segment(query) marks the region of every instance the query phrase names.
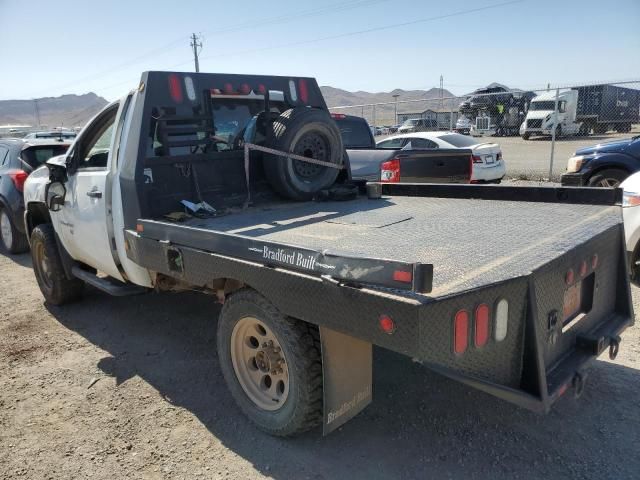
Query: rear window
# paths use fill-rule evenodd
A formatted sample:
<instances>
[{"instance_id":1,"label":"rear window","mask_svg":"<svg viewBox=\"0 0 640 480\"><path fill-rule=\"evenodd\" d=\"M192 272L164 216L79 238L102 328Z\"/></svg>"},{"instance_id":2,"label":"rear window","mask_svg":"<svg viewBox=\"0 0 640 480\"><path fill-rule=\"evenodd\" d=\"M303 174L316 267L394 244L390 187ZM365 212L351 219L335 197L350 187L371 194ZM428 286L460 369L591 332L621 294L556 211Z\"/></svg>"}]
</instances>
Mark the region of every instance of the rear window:
<instances>
[{"instance_id":1,"label":"rear window","mask_svg":"<svg viewBox=\"0 0 640 480\"><path fill-rule=\"evenodd\" d=\"M34 169L40 166L52 157L64 154L68 150L68 145L54 145L52 146L36 146L30 147L22 151L21 158Z\"/></svg>"},{"instance_id":2,"label":"rear window","mask_svg":"<svg viewBox=\"0 0 640 480\"><path fill-rule=\"evenodd\" d=\"M372 148L373 146L370 129L365 121L352 120L348 119L338 119L336 122L340 130L343 142L345 148Z\"/></svg>"},{"instance_id":3,"label":"rear window","mask_svg":"<svg viewBox=\"0 0 640 480\"><path fill-rule=\"evenodd\" d=\"M447 134L439 137L439 139L455 147L460 148L470 147L478 144L477 140L471 137L463 135L457 134Z\"/></svg>"}]
</instances>

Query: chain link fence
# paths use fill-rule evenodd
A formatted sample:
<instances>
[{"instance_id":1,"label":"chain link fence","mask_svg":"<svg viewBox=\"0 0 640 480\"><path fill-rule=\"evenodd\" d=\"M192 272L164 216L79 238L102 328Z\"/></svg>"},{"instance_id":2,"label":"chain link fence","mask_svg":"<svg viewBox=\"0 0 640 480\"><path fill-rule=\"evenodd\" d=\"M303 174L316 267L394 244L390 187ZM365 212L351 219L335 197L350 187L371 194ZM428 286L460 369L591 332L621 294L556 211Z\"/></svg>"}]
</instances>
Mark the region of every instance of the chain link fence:
<instances>
[{"instance_id":1,"label":"chain link fence","mask_svg":"<svg viewBox=\"0 0 640 480\"><path fill-rule=\"evenodd\" d=\"M394 101L372 104L334 106L329 108L333 112L365 117L374 132L377 141L392 135L419 131L453 131L478 138L478 143L493 142L500 144L507 171L507 177L524 180L546 180L559 181L560 175L565 172L568 160L578 149L640 134L640 80L621 82L558 86L529 90L513 90L496 84L465 95L405 100L399 95Z\"/></svg>"}]
</instances>

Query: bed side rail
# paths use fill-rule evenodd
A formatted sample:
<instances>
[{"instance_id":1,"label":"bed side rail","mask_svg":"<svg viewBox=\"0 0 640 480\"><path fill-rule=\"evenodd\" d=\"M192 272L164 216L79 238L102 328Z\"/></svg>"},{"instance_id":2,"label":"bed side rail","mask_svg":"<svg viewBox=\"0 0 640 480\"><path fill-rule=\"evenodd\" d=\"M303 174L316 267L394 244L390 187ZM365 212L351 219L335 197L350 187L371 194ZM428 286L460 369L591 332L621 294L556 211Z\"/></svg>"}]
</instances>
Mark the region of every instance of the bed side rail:
<instances>
[{"instance_id":1,"label":"bed side rail","mask_svg":"<svg viewBox=\"0 0 640 480\"><path fill-rule=\"evenodd\" d=\"M494 185L470 185L411 183L367 183L367 193L370 198L378 198L383 195L400 196L470 199L531 202L595 205L608 206L621 205L623 191L619 188L614 189L582 187L529 187Z\"/></svg>"}]
</instances>

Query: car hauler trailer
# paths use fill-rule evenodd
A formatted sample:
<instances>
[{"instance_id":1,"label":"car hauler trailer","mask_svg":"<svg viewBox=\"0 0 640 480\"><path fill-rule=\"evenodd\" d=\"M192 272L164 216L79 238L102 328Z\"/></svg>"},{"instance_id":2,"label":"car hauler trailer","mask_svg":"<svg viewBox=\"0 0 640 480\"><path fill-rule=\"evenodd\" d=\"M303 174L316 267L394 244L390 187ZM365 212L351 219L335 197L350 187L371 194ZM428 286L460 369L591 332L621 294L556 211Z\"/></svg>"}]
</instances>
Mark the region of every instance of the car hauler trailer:
<instances>
[{"instance_id":1,"label":"car hauler trailer","mask_svg":"<svg viewBox=\"0 0 640 480\"><path fill-rule=\"evenodd\" d=\"M313 78L146 72L136 90L105 108L80 134L67 155L50 161L47 169L34 171L25 185L26 226L29 231L36 278L47 301L60 304L79 298L85 282L117 296L151 291L194 289L213 295L223 306L218 320L217 351L227 384L240 409L260 428L274 435L292 435L321 424L326 434L353 417L372 400L372 345L408 355L434 370L500 398L542 413L570 389L582 393L588 364L606 350L615 359L622 331L634 321L624 251L619 190L381 183L368 184L366 195L346 195L340 182L349 177L339 136ZM186 217L182 200L199 201L197 212ZM284 102L272 106L270 91L283 93Z\"/></svg>"}]
</instances>

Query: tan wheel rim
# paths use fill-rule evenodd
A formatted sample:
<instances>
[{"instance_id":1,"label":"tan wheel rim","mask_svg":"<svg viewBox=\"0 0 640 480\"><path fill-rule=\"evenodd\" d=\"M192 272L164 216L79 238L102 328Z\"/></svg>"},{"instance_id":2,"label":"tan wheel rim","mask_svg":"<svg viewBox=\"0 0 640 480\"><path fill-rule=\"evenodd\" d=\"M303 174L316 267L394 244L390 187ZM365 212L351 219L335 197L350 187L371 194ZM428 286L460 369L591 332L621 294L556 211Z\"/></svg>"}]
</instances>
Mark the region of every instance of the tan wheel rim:
<instances>
[{"instance_id":1,"label":"tan wheel rim","mask_svg":"<svg viewBox=\"0 0 640 480\"><path fill-rule=\"evenodd\" d=\"M286 359L278 339L267 325L253 317L246 317L239 320L234 327L231 337L231 359L236 376L242 388L251 401L261 409L269 411L276 411L284 405L289 393L289 374Z\"/></svg>"},{"instance_id":2,"label":"tan wheel rim","mask_svg":"<svg viewBox=\"0 0 640 480\"><path fill-rule=\"evenodd\" d=\"M49 290L52 288L53 282L51 278L51 271L48 258L43 244L39 242L34 245L34 257L35 263L34 268L37 274L45 288Z\"/></svg>"}]
</instances>

